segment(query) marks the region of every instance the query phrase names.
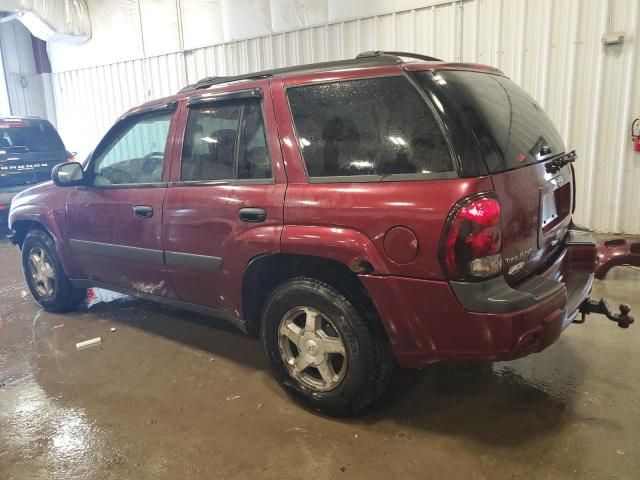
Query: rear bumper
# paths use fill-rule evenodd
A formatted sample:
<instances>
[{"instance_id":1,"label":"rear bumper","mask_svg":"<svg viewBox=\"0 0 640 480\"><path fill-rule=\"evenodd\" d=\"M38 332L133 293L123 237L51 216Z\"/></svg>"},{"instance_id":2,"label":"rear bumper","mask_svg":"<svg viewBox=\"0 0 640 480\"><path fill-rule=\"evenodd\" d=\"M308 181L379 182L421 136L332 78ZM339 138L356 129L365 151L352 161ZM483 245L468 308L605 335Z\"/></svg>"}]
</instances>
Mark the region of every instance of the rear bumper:
<instances>
[{"instance_id":1,"label":"rear bumper","mask_svg":"<svg viewBox=\"0 0 640 480\"><path fill-rule=\"evenodd\" d=\"M513 288L500 279L471 284L461 295L460 285L452 285L447 282L383 276L361 276L363 283L372 297L389 335L398 362L404 367L418 367L433 362L445 360L510 360L540 351L553 343L577 315L579 307L591 291L596 258L596 245L588 234L570 234L566 240L566 246L541 272Z\"/></svg>"},{"instance_id":2,"label":"rear bumper","mask_svg":"<svg viewBox=\"0 0 640 480\"><path fill-rule=\"evenodd\" d=\"M624 265L629 265L640 266L640 236L628 236L630 237L611 238L598 243L598 258L597 267L595 272L596 278L603 279L612 267Z\"/></svg>"}]
</instances>

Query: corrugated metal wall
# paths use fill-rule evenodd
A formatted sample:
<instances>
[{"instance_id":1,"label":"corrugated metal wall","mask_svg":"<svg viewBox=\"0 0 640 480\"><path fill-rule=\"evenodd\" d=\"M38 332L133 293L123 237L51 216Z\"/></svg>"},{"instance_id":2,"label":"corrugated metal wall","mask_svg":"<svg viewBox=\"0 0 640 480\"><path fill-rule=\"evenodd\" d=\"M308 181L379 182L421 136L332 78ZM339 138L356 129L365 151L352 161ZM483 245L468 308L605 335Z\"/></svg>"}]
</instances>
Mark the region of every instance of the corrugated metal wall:
<instances>
[{"instance_id":1,"label":"corrugated metal wall","mask_svg":"<svg viewBox=\"0 0 640 480\"><path fill-rule=\"evenodd\" d=\"M614 0L611 17L605 0L467 0L439 4L423 8L343 22L172 54L75 71L53 74L59 129L70 149L88 152L114 120L127 109L147 100L175 93L180 87L205 76L238 74L262 69L352 57L364 50L404 50L430 54L444 59L485 63L499 67L537 99L552 117L570 148L576 148L580 156L577 165L578 202L576 217L579 222L599 231L640 233L640 196L635 193L640 181L640 154L633 153L629 133L632 118L640 115L640 48L638 44L640 5L639 0ZM626 31L624 44L603 47L599 39L606 30Z\"/></svg>"}]
</instances>

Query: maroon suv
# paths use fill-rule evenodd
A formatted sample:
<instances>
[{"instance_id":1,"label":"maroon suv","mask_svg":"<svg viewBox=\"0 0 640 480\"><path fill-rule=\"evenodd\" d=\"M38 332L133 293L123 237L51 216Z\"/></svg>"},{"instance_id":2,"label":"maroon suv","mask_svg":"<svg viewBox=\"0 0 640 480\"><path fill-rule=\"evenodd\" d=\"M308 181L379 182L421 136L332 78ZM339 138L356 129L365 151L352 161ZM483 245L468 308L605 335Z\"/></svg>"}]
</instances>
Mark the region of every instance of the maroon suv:
<instances>
[{"instance_id":1,"label":"maroon suv","mask_svg":"<svg viewBox=\"0 0 640 480\"><path fill-rule=\"evenodd\" d=\"M148 103L123 115L98 144L83 168L79 163L63 163L52 172L53 182L29 189L14 198L10 213L13 242L21 246L25 276L33 296L47 311L64 312L76 307L89 287L102 287L228 319L247 333L261 334L267 355L281 384L316 409L334 415L351 415L369 405L385 387L395 360L403 367L418 367L445 359L507 360L543 350L579 315L599 309L625 327L633 320L626 313L612 315L605 305L589 301L598 250L588 231L572 224L574 152L568 152L551 121L536 102L498 70L480 65L443 62L416 54L369 52L353 60L274 70L236 77L205 79L171 97Z\"/></svg>"}]
</instances>

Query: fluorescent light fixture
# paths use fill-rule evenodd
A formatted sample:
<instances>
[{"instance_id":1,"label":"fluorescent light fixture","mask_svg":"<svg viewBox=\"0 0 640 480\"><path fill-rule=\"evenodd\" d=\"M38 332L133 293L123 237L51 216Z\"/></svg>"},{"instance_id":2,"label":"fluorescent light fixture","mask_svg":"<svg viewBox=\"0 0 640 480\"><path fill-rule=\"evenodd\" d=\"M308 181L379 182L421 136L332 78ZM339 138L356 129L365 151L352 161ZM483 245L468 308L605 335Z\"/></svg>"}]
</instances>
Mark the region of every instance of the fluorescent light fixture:
<instances>
[{"instance_id":1,"label":"fluorescent light fixture","mask_svg":"<svg viewBox=\"0 0 640 480\"><path fill-rule=\"evenodd\" d=\"M201 140L208 143L213 144L218 143L218 141L216 138L212 138L208 136L206 137L202 137Z\"/></svg>"},{"instance_id":2,"label":"fluorescent light fixture","mask_svg":"<svg viewBox=\"0 0 640 480\"><path fill-rule=\"evenodd\" d=\"M367 161L353 161L349 163L351 166L362 169L365 168L372 168L373 166L373 164L371 162Z\"/></svg>"},{"instance_id":3,"label":"fluorescent light fixture","mask_svg":"<svg viewBox=\"0 0 640 480\"><path fill-rule=\"evenodd\" d=\"M305 138L300 138L300 142L303 147L310 146L310 141Z\"/></svg>"}]
</instances>

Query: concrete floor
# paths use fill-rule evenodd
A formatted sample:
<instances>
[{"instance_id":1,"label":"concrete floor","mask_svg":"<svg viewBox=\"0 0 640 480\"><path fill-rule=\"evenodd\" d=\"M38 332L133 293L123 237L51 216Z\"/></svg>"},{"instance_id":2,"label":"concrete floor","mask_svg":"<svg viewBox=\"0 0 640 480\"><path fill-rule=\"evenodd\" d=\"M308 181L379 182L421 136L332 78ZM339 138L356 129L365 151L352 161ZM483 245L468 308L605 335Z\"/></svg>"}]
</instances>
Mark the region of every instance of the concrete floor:
<instances>
[{"instance_id":1,"label":"concrete floor","mask_svg":"<svg viewBox=\"0 0 640 480\"><path fill-rule=\"evenodd\" d=\"M25 289L17 250L2 239L0 246L0 473L1 479L176 479L263 479L516 478L539 479L637 478L640 467L640 324L626 332L595 316L582 326L574 325L548 351L515 362L490 365L441 365L396 376L387 395L372 412L356 420L337 421L314 415L291 402L270 376L259 342L236 332L219 321L139 301L103 304L62 316L41 311ZM595 296L608 296L613 303L630 302L640 316L640 271L618 267L606 282L596 282ZM102 346L76 351L75 343L101 335Z\"/></svg>"}]
</instances>

